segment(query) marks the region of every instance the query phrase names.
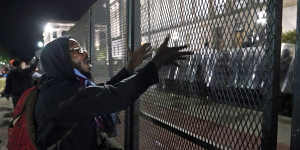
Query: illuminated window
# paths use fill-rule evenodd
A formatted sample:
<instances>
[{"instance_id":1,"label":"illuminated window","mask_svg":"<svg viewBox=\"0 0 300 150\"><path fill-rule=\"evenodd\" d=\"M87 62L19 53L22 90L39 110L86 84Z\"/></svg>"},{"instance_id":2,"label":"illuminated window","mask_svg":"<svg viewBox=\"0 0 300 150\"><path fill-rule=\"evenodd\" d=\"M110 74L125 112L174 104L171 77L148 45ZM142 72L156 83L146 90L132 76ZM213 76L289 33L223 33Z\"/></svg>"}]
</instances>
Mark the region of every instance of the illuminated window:
<instances>
[{"instance_id":1,"label":"illuminated window","mask_svg":"<svg viewBox=\"0 0 300 150\"><path fill-rule=\"evenodd\" d=\"M95 28L94 37L95 38L94 43L95 53L96 57L96 61L105 61L107 58L107 29L105 25L103 25L95 24Z\"/></svg>"},{"instance_id":2,"label":"illuminated window","mask_svg":"<svg viewBox=\"0 0 300 150\"><path fill-rule=\"evenodd\" d=\"M122 59L125 55L124 47L122 45L122 39L118 40L116 40L112 41L112 57L118 59Z\"/></svg>"},{"instance_id":3,"label":"illuminated window","mask_svg":"<svg viewBox=\"0 0 300 150\"><path fill-rule=\"evenodd\" d=\"M54 31L53 34L53 38L56 39L57 37L57 31Z\"/></svg>"},{"instance_id":4,"label":"illuminated window","mask_svg":"<svg viewBox=\"0 0 300 150\"><path fill-rule=\"evenodd\" d=\"M121 35L120 26L120 3L118 1L112 0L109 2L112 3L110 9L110 13L111 29L111 36L112 38L116 38L120 36Z\"/></svg>"}]
</instances>

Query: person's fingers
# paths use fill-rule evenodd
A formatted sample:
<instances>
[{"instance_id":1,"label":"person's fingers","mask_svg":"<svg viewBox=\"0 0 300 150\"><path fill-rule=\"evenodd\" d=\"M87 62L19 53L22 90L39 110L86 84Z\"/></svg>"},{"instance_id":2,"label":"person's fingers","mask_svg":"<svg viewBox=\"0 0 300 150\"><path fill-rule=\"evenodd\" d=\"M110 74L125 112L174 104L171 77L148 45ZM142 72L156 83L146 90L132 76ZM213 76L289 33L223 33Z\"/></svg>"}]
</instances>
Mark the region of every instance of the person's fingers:
<instances>
[{"instance_id":1,"label":"person's fingers","mask_svg":"<svg viewBox=\"0 0 300 150\"><path fill-rule=\"evenodd\" d=\"M183 45L185 46L172 47L170 47L171 49L176 50L178 50L176 51L180 50L190 47L187 45Z\"/></svg>"},{"instance_id":2,"label":"person's fingers","mask_svg":"<svg viewBox=\"0 0 300 150\"><path fill-rule=\"evenodd\" d=\"M194 53L190 51L185 51L183 52L178 52L179 57L184 56L192 55Z\"/></svg>"},{"instance_id":3,"label":"person's fingers","mask_svg":"<svg viewBox=\"0 0 300 150\"><path fill-rule=\"evenodd\" d=\"M146 47L151 45L151 43L144 43L141 45Z\"/></svg>"},{"instance_id":4,"label":"person's fingers","mask_svg":"<svg viewBox=\"0 0 300 150\"><path fill-rule=\"evenodd\" d=\"M189 59L189 56L194 53L190 51L186 51L184 52L177 52L172 54L171 52L170 55L172 56L169 56L169 60L171 60L171 62L175 60L185 60Z\"/></svg>"},{"instance_id":5,"label":"person's fingers","mask_svg":"<svg viewBox=\"0 0 300 150\"><path fill-rule=\"evenodd\" d=\"M147 49L150 45L151 47L151 43L145 43L144 45L143 43L141 47L145 49Z\"/></svg>"},{"instance_id":6,"label":"person's fingers","mask_svg":"<svg viewBox=\"0 0 300 150\"><path fill-rule=\"evenodd\" d=\"M153 51L152 46L150 45L146 48L145 53L150 53L148 52Z\"/></svg>"},{"instance_id":7,"label":"person's fingers","mask_svg":"<svg viewBox=\"0 0 300 150\"><path fill-rule=\"evenodd\" d=\"M147 51L147 49L152 45L149 43L144 43L146 44L142 44L136 51L140 51L143 52Z\"/></svg>"},{"instance_id":8,"label":"person's fingers","mask_svg":"<svg viewBox=\"0 0 300 150\"><path fill-rule=\"evenodd\" d=\"M144 60L152 56L152 53L150 53L146 54L143 58L143 60Z\"/></svg>"},{"instance_id":9,"label":"person's fingers","mask_svg":"<svg viewBox=\"0 0 300 150\"><path fill-rule=\"evenodd\" d=\"M188 60L190 58L186 56L181 56L176 59L178 60Z\"/></svg>"},{"instance_id":10,"label":"person's fingers","mask_svg":"<svg viewBox=\"0 0 300 150\"><path fill-rule=\"evenodd\" d=\"M168 34L163 43L161 46L166 47L167 47L168 43L170 39L170 34Z\"/></svg>"},{"instance_id":11,"label":"person's fingers","mask_svg":"<svg viewBox=\"0 0 300 150\"><path fill-rule=\"evenodd\" d=\"M150 45L151 47L151 43L144 43L146 44L142 44L141 46L134 50L134 51L138 51L142 50L145 51Z\"/></svg>"}]
</instances>

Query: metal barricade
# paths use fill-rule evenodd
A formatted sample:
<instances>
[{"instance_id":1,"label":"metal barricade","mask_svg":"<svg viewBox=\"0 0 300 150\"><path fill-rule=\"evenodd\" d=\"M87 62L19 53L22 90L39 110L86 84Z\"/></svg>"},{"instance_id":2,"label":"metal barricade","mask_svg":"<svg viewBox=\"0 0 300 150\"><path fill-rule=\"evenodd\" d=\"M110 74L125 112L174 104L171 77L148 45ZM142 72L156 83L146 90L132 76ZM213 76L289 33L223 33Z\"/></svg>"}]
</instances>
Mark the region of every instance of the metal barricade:
<instances>
[{"instance_id":1,"label":"metal barricade","mask_svg":"<svg viewBox=\"0 0 300 150\"><path fill-rule=\"evenodd\" d=\"M276 149L277 129L277 98L280 92L279 74L280 58L280 45L282 0L133 0L98 0L80 20L70 32L83 45L89 50L93 67L93 75L96 81L103 82L108 80L127 63L127 51L132 51L142 43L149 42L156 49L167 35L171 35L170 46L191 45L185 50L195 52L185 61L179 61L180 67L171 66L162 68L159 73L160 77L160 83L151 87L146 93L141 96L139 101L126 112L121 113L120 137L119 141L124 144L125 149L132 150L172 149L176 150L219 149L234 149L238 150L245 149Z\"/></svg>"},{"instance_id":2,"label":"metal barricade","mask_svg":"<svg viewBox=\"0 0 300 150\"><path fill-rule=\"evenodd\" d=\"M276 110L279 91L278 75L280 54L281 15L282 1L264 0L203 0L199 1L193 0L140 0L134 7L137 18L134 18L136 30L140 35L133 40L152 43L152 47L157 47L167 35L171 33L171 41L169 46L190 45L187 51L193 51L194 55L186 61L180 61L180 67L171 66L163 68L160 72L160 83L150 88L141 98L139 105L139 128L138 149L145 149L224 149L276 149L277 131L277 114Z\"/></svg>"}]
</instances>

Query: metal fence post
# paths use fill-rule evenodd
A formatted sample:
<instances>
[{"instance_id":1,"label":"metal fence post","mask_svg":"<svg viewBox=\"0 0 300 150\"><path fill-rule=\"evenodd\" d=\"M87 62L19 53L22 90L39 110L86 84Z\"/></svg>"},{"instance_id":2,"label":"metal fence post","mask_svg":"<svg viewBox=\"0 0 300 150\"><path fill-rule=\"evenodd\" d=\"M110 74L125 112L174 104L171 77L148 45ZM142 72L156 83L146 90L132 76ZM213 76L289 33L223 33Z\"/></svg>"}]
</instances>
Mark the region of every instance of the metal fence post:
<instances>
[{"instance_id":1,"label":"metal fence post","mask_svg":"<svg viewBox=\"0 0 300 150\"><path fill-rule=\"evenodd\" d=\"M139 0L135 1L136 0L127 0L127 15L128 39L128 49L129 51L133 51L138 45L139 47L140 39L140 26L139 7ZM137 150L139 147L139 143L138 138L139 140L139 136L138 129L139 131L138 110L138 105L134 104L129 107L126 113L126 117L125 144L125 150Z\"/></svg>"},{"instance_id":2,"label":"metal fence post","mask_svg":"<svg viewBox=\"0 0 300 150\"><path fill-rule=\"evenodd\" d=\"M262 149L267 150L275 150L277 145L277 138L278 116L278 101L280 93L280 84L279 80L280 80L279 74L280 70L280 62L281 40L281 31L282 23L281 25L282 15L282 0L277 0L279 1L271 1L267 7L268 17L268 18L272 23L268 24L271 25L269 34L270 38L270 39L275 38L275 40L271 40L270 47L273 51L273 60L272 77L273 75L272 84L272 97L270 100L266 100L266 102L264 105L263 110L264 114L263 121L263 138Z\"/></svg>"},{"instance_id":3,"label":"metal fence post","mask_svg":"<svg viewBox=\"0 0 300 150\"><path fill-rule=\"evenodd\" d=\"M296 90L300 88L300 71L299 67L300 53L300 27L299 29L300 23L300 0L298 0L297 3L297 29L296 42L295 61L294 69L295 71L294 78L293 93L294 95L292 100L293 102L292 124L291 143L291 150L296 150L300 149L300 142L299 144L300 138L300 112L299 107L300 109L300 103L299 99L300 97L300 93Z\"/></svg>"}]
</instances>

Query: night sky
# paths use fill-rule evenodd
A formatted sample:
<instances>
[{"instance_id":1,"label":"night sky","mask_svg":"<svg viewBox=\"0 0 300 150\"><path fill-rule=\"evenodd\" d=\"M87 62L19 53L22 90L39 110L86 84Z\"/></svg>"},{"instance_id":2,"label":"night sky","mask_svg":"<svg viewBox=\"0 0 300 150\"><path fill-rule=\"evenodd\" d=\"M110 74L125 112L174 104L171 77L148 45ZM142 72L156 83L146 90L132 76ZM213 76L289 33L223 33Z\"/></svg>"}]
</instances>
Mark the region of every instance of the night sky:
<instances>
[{"instance_id":1,"label":"night sky","mask_svg":"<svg viewBox=\"0 0 300 150\"><path fill-rule=\"evenodd\" d=\"M0 26L0 45L5 48L9 49L9 53L14 56L27 60L31 58L34 54L34 52L37 48L37 42L42 39L42 32L45 25L49 20L57 20L74 21L78 20L83 13L87 11L90 6L96 1L94 0L1 0L0 5L0 17L1 21Z\"/></svg>"}]
</instances>

